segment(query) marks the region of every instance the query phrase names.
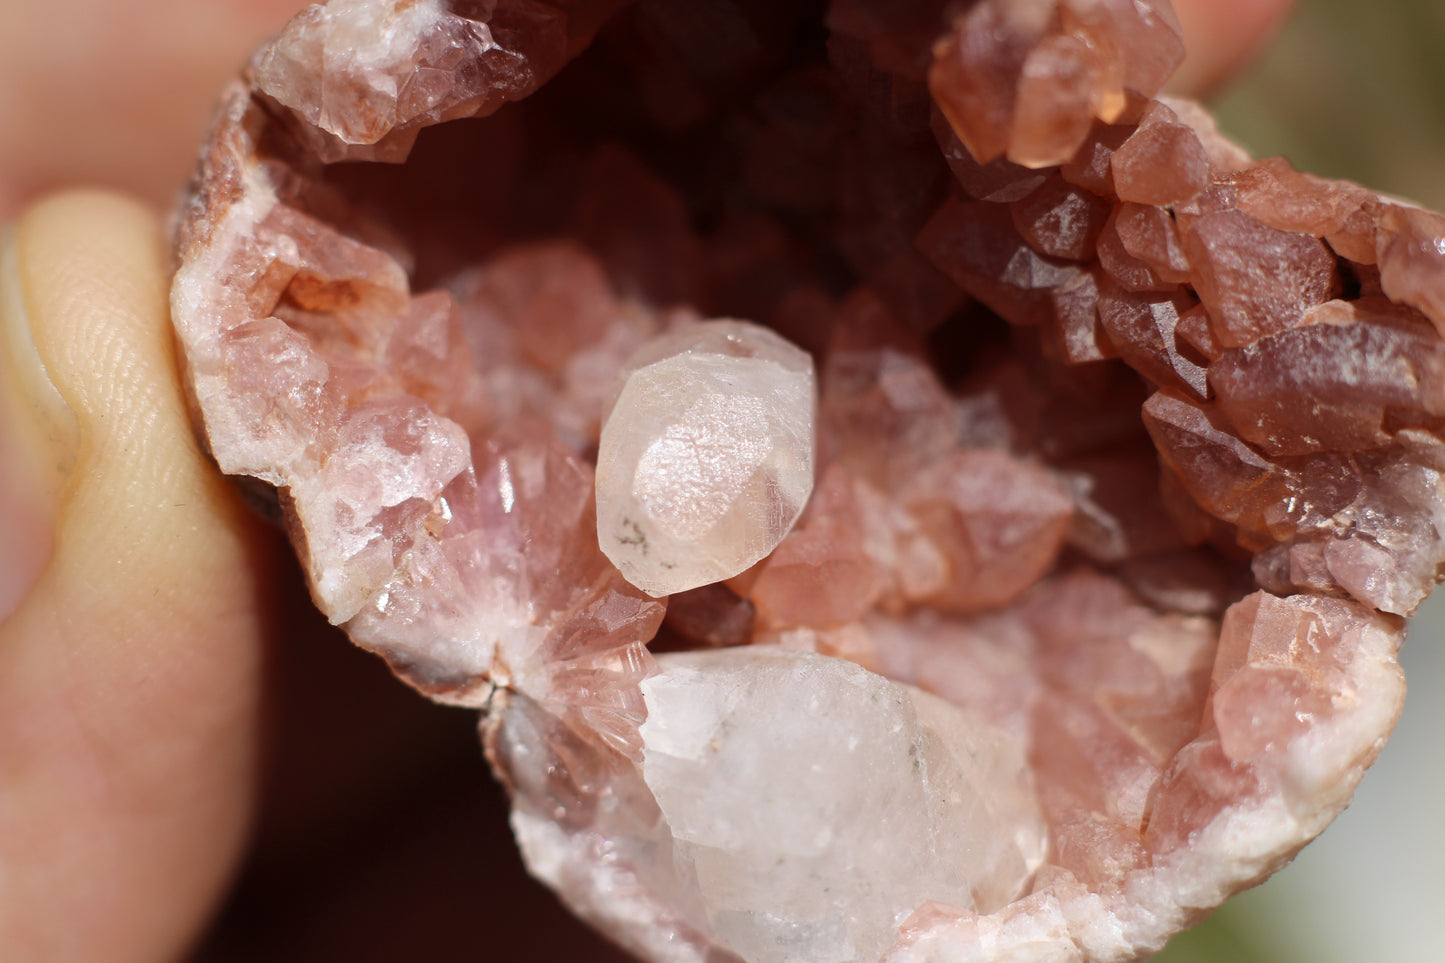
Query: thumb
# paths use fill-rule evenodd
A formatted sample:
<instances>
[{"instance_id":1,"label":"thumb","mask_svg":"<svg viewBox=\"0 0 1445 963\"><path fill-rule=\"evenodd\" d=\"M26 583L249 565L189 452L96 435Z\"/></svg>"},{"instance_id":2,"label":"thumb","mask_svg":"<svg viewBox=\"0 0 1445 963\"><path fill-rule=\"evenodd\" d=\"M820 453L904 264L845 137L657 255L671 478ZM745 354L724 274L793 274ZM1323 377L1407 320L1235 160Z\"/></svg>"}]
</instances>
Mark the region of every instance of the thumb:
<instances>
[{"instance_id":1,"label":"thumb","mask_svg":"<svg viewBox=\"0 0 1445 963\"><path fill-rule=\"evenodd\" d=\"M207 465L194 442L178 382L168 318L163 248L154 216L134 202L98 193L77 193L42 202L0 239L0 448L11 485L0 484L0 546L16 560L3 579L34 579L0 626L0 959L150 961L181 953L219 896L244 843L256 778L265 573L275 545L255 533L227 487Z\"/></svg>"},{"instance_id":2,"label":"thumb","mask_svg":"<svg viewBox=\"0 0 1445 963\"><path fill-rule=\"evenodd\" d=\"M1186 51L1185 61L1170 79L1168 87L1171 92L1194 97L1206 97L1216 92L1257 58L1286 20L1294 0L1174 0L1173 5L1183 29Z\"/></svg>"}]
</instances>

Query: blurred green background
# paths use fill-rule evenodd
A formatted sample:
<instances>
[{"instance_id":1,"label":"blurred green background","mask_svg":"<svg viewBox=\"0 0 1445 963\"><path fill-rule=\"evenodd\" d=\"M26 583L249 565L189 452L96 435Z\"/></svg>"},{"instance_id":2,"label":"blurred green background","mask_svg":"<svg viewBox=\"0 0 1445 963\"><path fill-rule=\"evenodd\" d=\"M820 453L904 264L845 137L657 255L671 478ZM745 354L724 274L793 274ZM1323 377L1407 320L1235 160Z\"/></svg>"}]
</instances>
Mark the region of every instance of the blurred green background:
<instances>
[{"instance_id":1,"label":"blurred green background","mask_svg":"<svg viewBox=\"0 0 1445 963\"><path fill-rule=\"evenodd\" d=\"M1406 197L1435 209L1445 208L1445 184L1441 159L1445 154L1445 3L1440 0L1296 0L1295 11L1261 61L1212 104L1224 128L1259 156L1285 154L1301 169L1327 176L1351 178L1373 188Z\"/></svg>"},{"instance_id":2,"label":"blurred green background","mask_svg":"<svg viewBox=\"0 0 1445 963\"><path fill-rule=\"evenodd\" d=\"M1287 868L1263 886L1234 898L1207 922L1176 938L1155 963L1438 963L1445 958L1445 882L1435 870L1445 859L1445 762L1445 600L1439 593L1417 613L1402 658L1411 690L1400 725L1343 816ZM1445 209L1445 0L1297 0L1296 10L1263 60L1213 105L1223 128L1258 156L1285 154L1299 170L1350 180L1439 209Z\"/></svg>"}]
</instances>

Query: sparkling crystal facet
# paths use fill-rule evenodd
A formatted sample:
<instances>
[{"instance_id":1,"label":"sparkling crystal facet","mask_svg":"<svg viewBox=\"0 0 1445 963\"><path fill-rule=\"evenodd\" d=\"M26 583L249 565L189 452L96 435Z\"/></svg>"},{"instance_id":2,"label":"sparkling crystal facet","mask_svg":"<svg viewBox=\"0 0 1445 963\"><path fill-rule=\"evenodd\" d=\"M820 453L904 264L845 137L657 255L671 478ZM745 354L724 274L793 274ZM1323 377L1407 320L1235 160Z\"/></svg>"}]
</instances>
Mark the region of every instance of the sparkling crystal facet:
<instances>
[{"instance_id":1,"label":"sparkling crystal facet","mask_svg":"<svg viewBox=\"0 0 1445 963\"><path fill-rule=\"evenodd\" d=\"M193 399L221 468L272 486L320 608L409 682L438 700L488 706L486 752L512 793L513 825L529 869L622 946L658 963L1124 960L1144 957L1229 895L1269 876L1341 811L1400 713L1403 624L1445 568L1445 218L1350 185L1251 160L1194 103L1155 95L1183 49L1166 0L834 0L815 2L643 4L614 0L333 0L301 12L226 91L177 231L173 310Z\"/></svg>"},{"instance_id":2,"label":"sparkling crystal facet","mask_svg":"<svg viewBox=\"0 0 1445 963\"><path fill-rule=\"evenodd\" d=\"M815 390L812 362L808 355L767 329L738 321L712 321L667 334L644 346L624 368L621 387L601 432L597 472L598 539L604 552L632 584L657 597L732 578L770 553L787 534L803 509L813 486Z\"/></svg>"}]
</instances>

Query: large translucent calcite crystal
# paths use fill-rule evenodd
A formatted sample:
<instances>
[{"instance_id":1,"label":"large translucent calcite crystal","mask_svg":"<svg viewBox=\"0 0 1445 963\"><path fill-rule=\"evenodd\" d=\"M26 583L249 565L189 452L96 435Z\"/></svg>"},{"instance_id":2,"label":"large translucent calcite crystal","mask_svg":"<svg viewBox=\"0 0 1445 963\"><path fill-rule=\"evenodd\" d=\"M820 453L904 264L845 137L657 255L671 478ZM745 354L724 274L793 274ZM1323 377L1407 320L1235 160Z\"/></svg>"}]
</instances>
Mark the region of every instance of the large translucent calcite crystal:
<instances>
[{"instance_id":1,"label":"large translucent calcite crystal","mask_svg":"<svg viewBox=\"0 0 1445 963\"><path fill-rule=\"evenodd\" d=\"M1145 957L1229 896L1276 871L1342 810L1397 719L1405 687L1395 656L1406 622L1445 566L1445 217L1271 160L1254 162L1191 103L1157 96L1183 49L1165 0L859 0L681 3L652 0L337 0L308 8L261 50L224 95L176 230L173 311L194 404L212 454L285 522L322 611L432 698L484 709L482 741L513 802L513 824L531 871L623 947L654 961L1120 961Z\"/></svg>"}]
</instances>

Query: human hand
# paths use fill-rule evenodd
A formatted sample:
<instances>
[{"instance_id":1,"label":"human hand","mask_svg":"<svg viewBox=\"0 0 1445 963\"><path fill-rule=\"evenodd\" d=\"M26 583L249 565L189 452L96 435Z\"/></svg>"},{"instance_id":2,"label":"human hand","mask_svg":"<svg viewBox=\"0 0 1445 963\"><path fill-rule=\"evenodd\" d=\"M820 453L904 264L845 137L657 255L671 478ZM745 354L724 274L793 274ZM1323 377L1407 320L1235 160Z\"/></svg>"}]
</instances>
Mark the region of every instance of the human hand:
<instances>
[{"instance_id":1,"label":"human hand","mask_svg":"<svg viewBox=\"0 0 1445 963\"><path fill-rule=\"evenodd\" d=\"M126 190L161 209L171 204L189 172L217 91L237 70L253 48L303 4L301 0L51 0L47 2L0 4L0 223L15 217L24 201L66 184L93 184Z\"/></svg>"},{"instance_id":2,"label":"human hand","mask_svg":"<svg viewBox=\"0 0 1445 963\"><path fill-rule=\"evenodd\" d=\"M163 959L178 956L211 910L244 846L260 764L260 717L270 579L280 559L278 542L251 522L231 488L206 464L193 437L177 378L167 318L164 252L155 216L135 202L88 193L59 198L34 207L6 236L0 269L3 310L4 471L5 619L0 625L0 954L10 959Z\"/></svg>"}]
</instances>

